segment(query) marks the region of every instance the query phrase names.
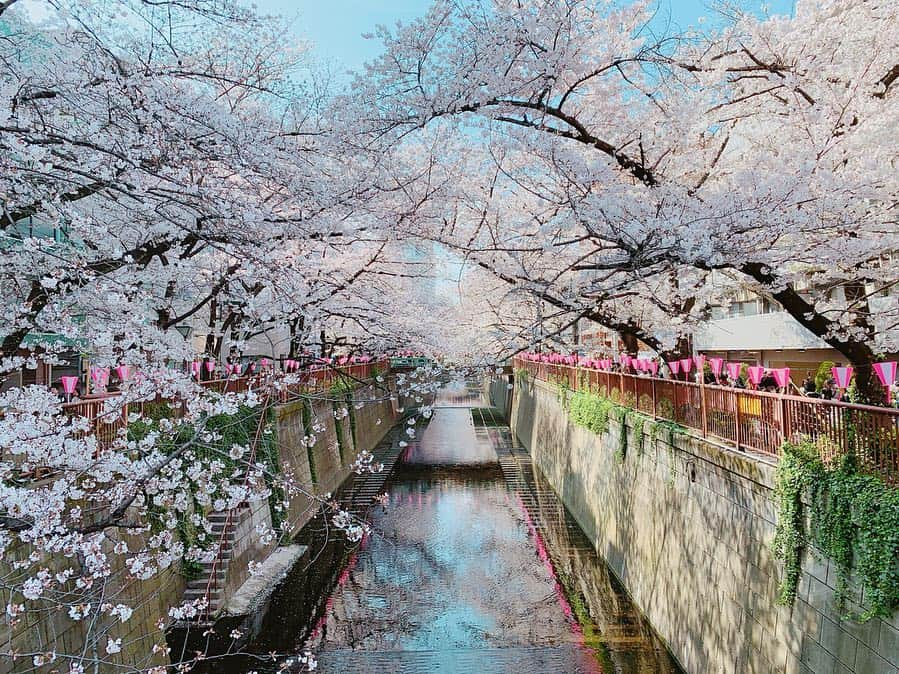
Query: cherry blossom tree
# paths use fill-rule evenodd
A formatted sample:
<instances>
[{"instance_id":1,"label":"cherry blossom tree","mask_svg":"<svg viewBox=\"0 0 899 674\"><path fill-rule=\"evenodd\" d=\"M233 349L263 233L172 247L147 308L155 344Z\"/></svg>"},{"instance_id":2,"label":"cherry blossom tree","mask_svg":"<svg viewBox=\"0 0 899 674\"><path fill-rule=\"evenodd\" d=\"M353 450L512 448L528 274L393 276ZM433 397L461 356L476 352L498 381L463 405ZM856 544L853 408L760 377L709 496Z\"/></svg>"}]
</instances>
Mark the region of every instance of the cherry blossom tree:
<instances>
[{"instance_id":1,"label":"cherry blossom tree","mask_svg":"<svg viewBox=\"0 0 899 674\"><path fill-rule=\"evenodd\" d=\"M795 18L760 19L738 14L724 28L706 35L656 36L650 27L651 5L547 0L435 2L425 17L406 26L378 31L387 51L358 80L356 94L372 112L366 124L378 138L403 147L429 129L439 128L481 155L463 164L481 185L497 172L505 184L491 190L490 202L513 202L499 206L488 245L471 234L482 234L482 215L467 214L458 244L494 257L520 257L522 243L546 252L544 265L555 274L524 272L524 277L552 287L555 295L591 296L599 279L612 288L662 287L674 293L662 303L676 315L691 317L712 287L701 280L710 272L724 270L755 291L780 303L793 318L834 347L857 367L859 388L873 397L869 366L879 352L895 350L896 303L879 297L896 287L895 128L890 122L899 70L894 60L899 29L895 7L873 3L798 3ZM437 222L426 216L421 229L433 235ZM586 272L572 284L573 273Z\"/></svg>"}]
</instances>

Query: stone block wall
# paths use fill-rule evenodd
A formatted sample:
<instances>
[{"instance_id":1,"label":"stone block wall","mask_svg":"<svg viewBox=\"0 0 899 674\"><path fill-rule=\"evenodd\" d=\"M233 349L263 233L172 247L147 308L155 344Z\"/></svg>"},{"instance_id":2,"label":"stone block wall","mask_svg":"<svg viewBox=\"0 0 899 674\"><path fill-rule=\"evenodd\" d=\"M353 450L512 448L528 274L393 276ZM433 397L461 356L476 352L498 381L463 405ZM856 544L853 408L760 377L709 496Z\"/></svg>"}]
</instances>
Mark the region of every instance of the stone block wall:
<instances>
[{"instance_id":1,"label":"stone block wall","mask_svg":"<svg viewBox=\"0 0 899 674\"><path fill-rule=\"evenodd\" d=\"M493 376L487 380L486 393L490 405L494 407L502 412L506 421L511 418L513 390L508 387L513 381L514 375Z\"/></svg>"},{"instance_id":2,"label":"stone block wall","mask_svg":"<svg viewBox=\"0 0 899 674\"><path fill-rule=\"evenodd\" d=\"M511 420L514 431L591 540L688 673L899 674L899 616L860 624L842 619L834 607L835 572L829 561L809 553L804 561L799 596L792 607L778 606L776 600L782 566L771 553L776 517L774 494L775 465L684 434L652 439L647 426L641 451L631 428L624 460L618 457L620 427L613 419L602 437L570 422L555 386L540 381L516 386ZM857 598L863 601L863 588L854 588Z\"/></svg>"},{"instance_id":3,"label":"stone block wall","mask_svg":"<svg viewBox=\"0 0 899 674\"><path fill-rule=\"evenodd\" d=\"M304 427L303 403L297 402L277 406L277 440L282 470L289 473L307 494L321 495L334 492L350 474L350 467L361 450L372 450L383 438L393 425L396 418L394 407L384 392L371 386L357 388L349 407L354 421L352 425L349 417L339 420L335 419L333 403L329 400L320 400L311 404L310 421L325 428L321 433L314 433L317 441L308 449L302 442L306 433ZM307 495L300 493L291 497L288 518L295 533L313 516L315 503ZM338 443L337 424L342 428L343 457ZM356 409L356 402L363 403L362 408ZM339 402L338 407L348 406Z\"/></svg>"},{"instance_id":4,"label":"stone block wall","mask_svg":"<svg viewBox=\"0 0 899 674\"><path fill-rule=\"evenodd\" d=\"M233 595L249 577L249 561L263 561L277 546L277 539L264 543L259 532L271 530L272 519L268 501L264 500L242 505L238 510L237 519L234 526L234 541L231 551L231 558L227 566L227 576L224 583L223 597L229 597Z\"/></svg>"},{"instance_id":5,"label":"stone block wall","mask_svg":"<svg viewBox=\"0 0 899 674\"><path fill-rule=\"evenodd\" d=\"M46 673L69 670L68 663L63 657L43 666L34 666L31 654L55 651L60 654L85 652L88 659L97 657L99 672L169 664L164 650L153 653L153 645L166 646L165 633L157 627L158 620L168 621L168 609L179 604L184 591L185 581L177 565L163 569L147 580L139 580L129 574L119 555L109 555L115 565L105 582L96 582L96 600L133 607L133 613L126 622L103 614L98 620L73 621L55 600L41 610L41 601L29 602L29 611L17 622L4 615L0 627L0 674L27 672ZM43 559L24 569L14 569L12 564L31 555L31 547L19 544L5 553L0 564L0 577L16 585L15 579L28 577L41 568L48 568L54 573L70 567L77 568L77 559ZM5 583L0 589L0 600L4 609L9 602L23 602L20 594L10 592ZM108 639L122 639L120 654L108 655L105 650ZM144 544L139 535L122 535L132 549L142 548ZM104 543L111 553L113 543L107 539ZM92 665L84 670L93 671ZM14 652L18 657L9 657Z\"/></svg>"}]
</instances>

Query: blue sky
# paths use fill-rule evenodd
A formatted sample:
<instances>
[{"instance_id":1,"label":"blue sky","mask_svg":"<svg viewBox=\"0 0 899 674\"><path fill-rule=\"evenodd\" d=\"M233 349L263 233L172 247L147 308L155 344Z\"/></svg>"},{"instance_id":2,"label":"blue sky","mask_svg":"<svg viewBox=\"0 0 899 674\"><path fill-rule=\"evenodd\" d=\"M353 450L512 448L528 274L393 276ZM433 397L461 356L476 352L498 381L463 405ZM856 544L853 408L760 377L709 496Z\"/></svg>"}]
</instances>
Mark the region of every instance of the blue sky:
<instances>
[{"instance_id":1,"label":"blue sky","mask_svg":"<svg viewBox=\"0 0 899 674\"><path fill-rule=\"evenodd\" d=\"M313 43L318 57L337 66L338 70L358 69L365 61L377 55L380 50L378 41L364 39L361 34L372 31L377 24L393 25L397 21L407 21L423 14L429 5L429 0L253 0L260 12L281 15L295 20L293 25L298 38L308 39ZM702 0L659 0L661 18L670 14L673 21L682 28L697 24L699 18L714 16ZM769 0L765 3L770 14L791 14L794 0ZM762 5L760 0L750 0L749 6L759 9Z\"/></svg>"}]
</instances>

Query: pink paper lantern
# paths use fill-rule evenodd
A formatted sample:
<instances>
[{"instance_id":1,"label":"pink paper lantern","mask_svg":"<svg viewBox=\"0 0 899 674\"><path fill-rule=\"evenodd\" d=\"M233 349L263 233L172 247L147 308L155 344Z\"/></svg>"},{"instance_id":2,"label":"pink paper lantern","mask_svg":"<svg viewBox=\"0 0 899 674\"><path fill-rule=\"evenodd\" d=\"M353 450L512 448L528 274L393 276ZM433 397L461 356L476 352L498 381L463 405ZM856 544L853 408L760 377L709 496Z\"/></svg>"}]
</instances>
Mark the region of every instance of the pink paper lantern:
<instances>
[{"instance_id":1,"label":"pink paper lantern","mask_svg":"<svg viewBox=\"0 0 899 674\"><path fill-rule=\"evenodd\" d=\"M874 363L872 366L882 385L886 387L892 386L896 379L897 365L897 361L887 361L885 362Z\"/></svg>"},{"instance_id":2,"label":"pink paper lantern","mask_svg":"<svg viewBox=\"0 0 899 674\"><path fill-rule=\"evenodd\" d=\"M764 375L765 368L762 366L752 366L747 369L748 373L749 379L753 386L758 386Z\"/></svg>"},{"instance_id":3,"label":"pink paper lantern","mask_svg":"<svg viewBox=\"0 0 899 674\"><path fill-rule=\"evenodd\" d=\"M854 371L852 367L832 367L831 372L838 388L844 390L848 388Z\"/></svg>"},{"instance_id":4,"label":"pink paper lantern","mask_svg":"<svg viewBox=\"0 0 899 674\"><path fill-rule=\"evenodd\" d=\"M701 354L697 355L693 358L697 370L702 371L706 360L706 356Z\"/></svg>"},{"instance_id":5,"label":"pink paper lantern","mask_svg":"<svg viewBox=\"0 0 899 674\"><path fill-rule=\"evenodd\" d=\"M680 360L681 368L685 375L689 373L692 368L693 362L692 358L685 358Z\"/></svg>"},{"instance_id":6,"label":"pink paper lantern","mask_svg":"<svg viewBox=\"0 0 899 674\"><path fill-rule=\"evenodd\" d=\"M657 361L653 360L649 362L649 368L653 376L657 375L659 367L659 363Z\"/></svg>"},{"instance_id":7,"label":"pink paper lantern","mask_svg":"<svg viewBox=\"0 0 899 674\"><path fill-rule=\"evenodd\" d=\"M710 369L717 379L720 375L724 362L723 358L716 357L714 358L709 358Z\"/></svg>"},{"instance_id":8,"label":"pink paper lantern","mask_svg":"<svg viewBox=\"0 0 899 674\"><path fill-rule=\"evenodd\" d=\"M215 368L215 361L214 359L210 359L205 362L205 367L208 373L212 373Z\"/></svg>"},{"instance_id":9,"label":"pink paper lantern","mask_svg":"<svg viewBox=\"0 0 899 674\"><path fill-rule=\"evenodd\" d=\"M266 358L262 358L260 362L261 366L264 368L268 367L269 363L269 360Z\"/></svg>"},{"instance_id":10,"label":"pink paper lantern","mask_svg":"<svg viewBox=\"0 0 899 674\"><path fill-rule=\"evenodd\" d=\"M789 386L790 378L790 368L779 368L773 370L772 373L779 388L786 388Z\"/></svg>"},{"instance_id":11,"label":"pink paper lantern","mask_svg":"<svg viewBox=\"0 0 899 674\"><path fill-rule=\"evenodd\" d=\"M676 376L680 372L681 361L674 360L676 361L669 361L667 363L672 374Z\"/></svg>"},{"instance_id":12,"label":"pink paper lantern","mask_svg":"<svg viewBox=\"0 0 899 674\"><path fill-rule=\"evenodd\" d=\"M897 361L884 361L886 362L874 363L872 366L880 381L886 390L886 398L887 404L891 404L891 394L892 396L891 386L895 383L897 370Z\"/></svg>"},{"instance_id":13,"label":"pink paper lantern","mask_svg":"<svg viewBox=\"0 0 899 674\"><path fill-rule=\"evenodd\" d=\"M95 366L91 368L91 376L97 386L102 388L107 385L110 371L108 367L97 367Z\"/></svg>"},{"instance_id":14,"label":"pink paper lantern","mask_svg":"<svg viewBox=\"0 0 899 674\"><path fill-rule=\"evenodd\" d=\"M742 367L741 363L737 362L728 362L726 365L727 371L732 383L736 381L740 376L741 367Z\"/></svg>"},{"instance_id":15,"label":"pink paper lantern","mask_svg":"<svg viewBox=\"0 0 899 674\"><path fill-rule=\"evenodd\" d=\"M61 376L61 382L62 386L65 393L70 396L75 392L78 381L78 376Z\"/></svg>"},{"instance_id":16,"label":"pink paper lantern","mask_svg":"<svg viewBox=\"0 0 899 674\"><path fill-rule=\"evenodd\" d=\"M126 365L120 365L115 368L116 373L118 378L119 378L120 382L124 382L128 380L130 375L130 368Z\"/></svg>"}]
</instances>

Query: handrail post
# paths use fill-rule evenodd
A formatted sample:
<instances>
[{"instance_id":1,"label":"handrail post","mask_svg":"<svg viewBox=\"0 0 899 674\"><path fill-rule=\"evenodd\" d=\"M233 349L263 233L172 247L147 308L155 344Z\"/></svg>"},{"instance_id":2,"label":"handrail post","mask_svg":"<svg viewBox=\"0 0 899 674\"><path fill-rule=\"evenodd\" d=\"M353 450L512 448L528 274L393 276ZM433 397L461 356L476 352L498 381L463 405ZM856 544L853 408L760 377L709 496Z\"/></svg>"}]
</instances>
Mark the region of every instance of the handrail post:
<instances>
[{"instance_id":1,"label":"handrail post","mask_svg":"<svg viewBox=\"0 0 899 674\"><path fill-rule=\"evenodd\" d=\"M781 417L780 421L781 427L781 445L789 440L787 439L791 434L789 412L786 397L785 395L781 395ZM778 456L780 452L780 447L778 447Z\"/></svg>"},{"instance_id":2,"label":"handrail post","mask_svg":"<svg viewBox=\"0 0 899 674\"><path fill-rule=\"evenodd\" d=\"M702 426L702 433L704 438L707 437L708 431L707 406L706 393L706 389L704 381L704 373L700 372L700 390L701 404Z\"/></svg>"},{"instance_id":3,"label":"handrail post","mask_svg":"<svg viewBox=\"0 0 899 674\"><path fill-rule=\"evenodd\" d=\"M741 425L740 402L740 395L738 390L734 389L732 393L732 397L734 401L735 411L735 442L737 451L741 451Z\"/></svg>"},{"instance_id":4,"label":"handrail post","mask_svg":"<svg viewBox=\"0 0 899 674\"><path fill-rule=\"evenodd\" d=\"M652 410L652 416L654 420L657 418L657 409L656 386L656 377L651 377Z\"/></svg>"},{"instance_id":5,"label":"handrail post","mask_svg":"<svg viewBox=\"0 0 899 674\"><path fill-rule=\"evenodd\" d=\"M681 388L679 379L678 381L675 376L672 384L673 394L673 409L671 414L672 418L669 420L681 423L678 417L679 411L678 396L678 392Z\"/></svg>"}]
</instances>

